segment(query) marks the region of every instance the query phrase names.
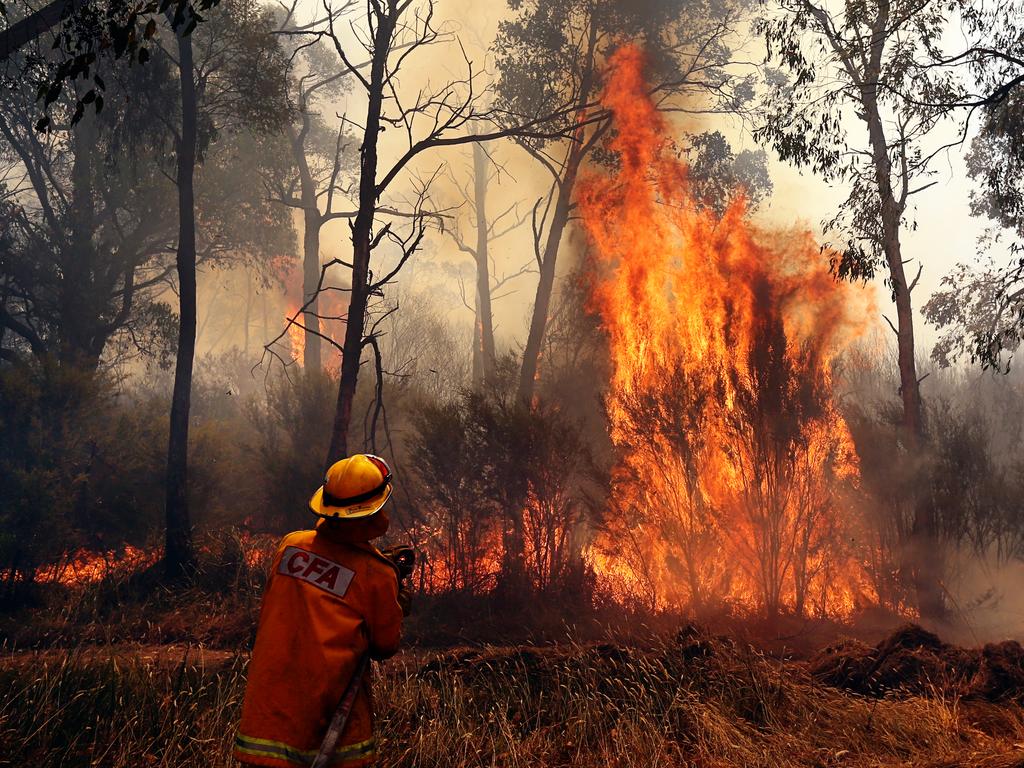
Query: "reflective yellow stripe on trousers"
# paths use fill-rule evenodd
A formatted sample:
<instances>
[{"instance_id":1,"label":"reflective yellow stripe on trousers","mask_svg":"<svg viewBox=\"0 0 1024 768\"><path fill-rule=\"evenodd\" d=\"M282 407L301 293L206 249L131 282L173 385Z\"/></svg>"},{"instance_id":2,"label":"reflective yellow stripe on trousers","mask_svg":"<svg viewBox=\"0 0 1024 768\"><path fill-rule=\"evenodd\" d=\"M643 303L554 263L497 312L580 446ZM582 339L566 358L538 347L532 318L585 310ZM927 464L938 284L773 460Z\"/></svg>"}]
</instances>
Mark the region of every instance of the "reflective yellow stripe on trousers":
<instances>
[{"instance_id":1,"label":"reflective yellow stripe on trousers","mask_svg":"<svg viewBox=\"0 0 1024 768\"><path fill-rule=\"evenodd\" d=\"M235 742L235 751L242 754L257 757L275 758L303 765L311 764L318 751L311 751L299 750L285 743L237 734ZM365 741L340 747L335 752L332 763L365 758L373 756L375 749L375 739L371 738Z\"/></svg>"}]
</instances>

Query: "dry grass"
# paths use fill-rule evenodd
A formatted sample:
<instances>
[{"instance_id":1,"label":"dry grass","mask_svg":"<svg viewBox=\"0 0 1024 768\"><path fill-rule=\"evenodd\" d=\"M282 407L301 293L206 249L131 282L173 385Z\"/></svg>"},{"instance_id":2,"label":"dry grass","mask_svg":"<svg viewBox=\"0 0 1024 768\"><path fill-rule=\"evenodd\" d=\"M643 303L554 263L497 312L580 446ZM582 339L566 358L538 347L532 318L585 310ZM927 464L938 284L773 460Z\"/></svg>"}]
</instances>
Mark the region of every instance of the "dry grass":
<instances>
[{"instance_id":1,"label":"dry grass","mask_svg":"<svg viewBox=\"0 0 1024 768\"><path fill-rule=\"evenodd\" d=\"M608 646L569 646L454 652L430 656L407 653L377 669L383 766L532 766L707 766L864 766L972 766L1002 768L1024 764L1024 712L1018 707L919 696L876 700L851 695L814 683L799 664L780 662L720 641L707 640L696 646L665 645L646 651ZM191 768L233 765L228 754L244 684L245 660L236 654L97 650L11 654L0 661L0 766L175 766Z\"/></svg>"}]
</instances>

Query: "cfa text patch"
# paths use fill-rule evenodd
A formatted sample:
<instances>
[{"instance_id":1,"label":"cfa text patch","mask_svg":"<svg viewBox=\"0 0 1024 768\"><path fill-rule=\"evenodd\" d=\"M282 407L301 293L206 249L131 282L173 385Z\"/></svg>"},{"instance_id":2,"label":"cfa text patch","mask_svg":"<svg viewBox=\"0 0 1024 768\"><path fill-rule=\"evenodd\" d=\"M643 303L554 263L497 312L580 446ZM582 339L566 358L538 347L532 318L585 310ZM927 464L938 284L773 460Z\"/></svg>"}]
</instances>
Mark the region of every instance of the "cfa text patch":
<instances>
[{"instance_id":1,"label":"cfa text patch","mask_svg":"<svg viewBox=\"0 0 1024 768\"><path fill-rule=\"evenodd\" d=\"M340 597L344 596L355 573L342 565L295 546L288 546L283 553L278 570L280 574L295 577Z\"/></svg>"}]
</instances>

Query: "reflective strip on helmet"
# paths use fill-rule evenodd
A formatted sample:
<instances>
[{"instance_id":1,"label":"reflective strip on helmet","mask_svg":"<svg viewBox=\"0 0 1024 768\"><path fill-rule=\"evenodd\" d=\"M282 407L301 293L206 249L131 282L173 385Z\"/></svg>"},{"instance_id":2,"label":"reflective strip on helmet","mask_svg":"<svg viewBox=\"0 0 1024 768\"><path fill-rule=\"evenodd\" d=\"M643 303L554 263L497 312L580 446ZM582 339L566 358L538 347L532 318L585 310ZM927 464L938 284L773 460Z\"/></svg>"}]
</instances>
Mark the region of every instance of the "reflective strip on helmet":
<instances>
[{"instance_id":1,"label":"reflective strip on helmet","mask_svg":"<svg viewBox=\"0 0 1024 768\"><path fill-rule=\"evenodd\" d=\"M243 755L279 759L303 765L311 765L317 754L317 750L300 750L282 742L246 736L238 733L235 742L235 751ZM349 760L363 759L374 755L376 746L374 737L365 741L337 748L332 759L332 764Z\"/></svg>"}]
</instances>

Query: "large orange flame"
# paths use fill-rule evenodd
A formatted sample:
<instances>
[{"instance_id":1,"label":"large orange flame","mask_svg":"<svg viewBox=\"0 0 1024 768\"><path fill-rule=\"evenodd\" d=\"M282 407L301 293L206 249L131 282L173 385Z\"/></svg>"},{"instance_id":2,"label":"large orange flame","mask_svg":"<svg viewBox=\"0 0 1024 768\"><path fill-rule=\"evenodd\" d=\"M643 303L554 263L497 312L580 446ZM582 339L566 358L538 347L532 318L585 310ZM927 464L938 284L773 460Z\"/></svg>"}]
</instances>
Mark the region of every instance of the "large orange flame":
<instances>
[{"instance_id":1,"label":"large orange flame","mask_svg":"<svg viewBox=\"0 0 1024 768\"><path fill-rule=\"evenodd\" d=\"M607 336L612 371L606 407L618 459L613 478L611 525L589 556L600 578L617 594L641 597L653 606L693 608L721 602L748 610L843 615L874 599L856 556L847 549L852 523L847 496L859 477L852 439L832 393L835 358L860 332L866 304L861 290L832 280L819 248L807 232L770 233L752 225L740 190L722 217L699 205L690 192L686 167L668 149L666 120L647 96L642 51L626 45L613 56L602 102L613 113L615 133L608 144L620 161L615 173L592 172L581 180L579 205L590 246L591 304Z\"/></svg>"}]
</instances>

